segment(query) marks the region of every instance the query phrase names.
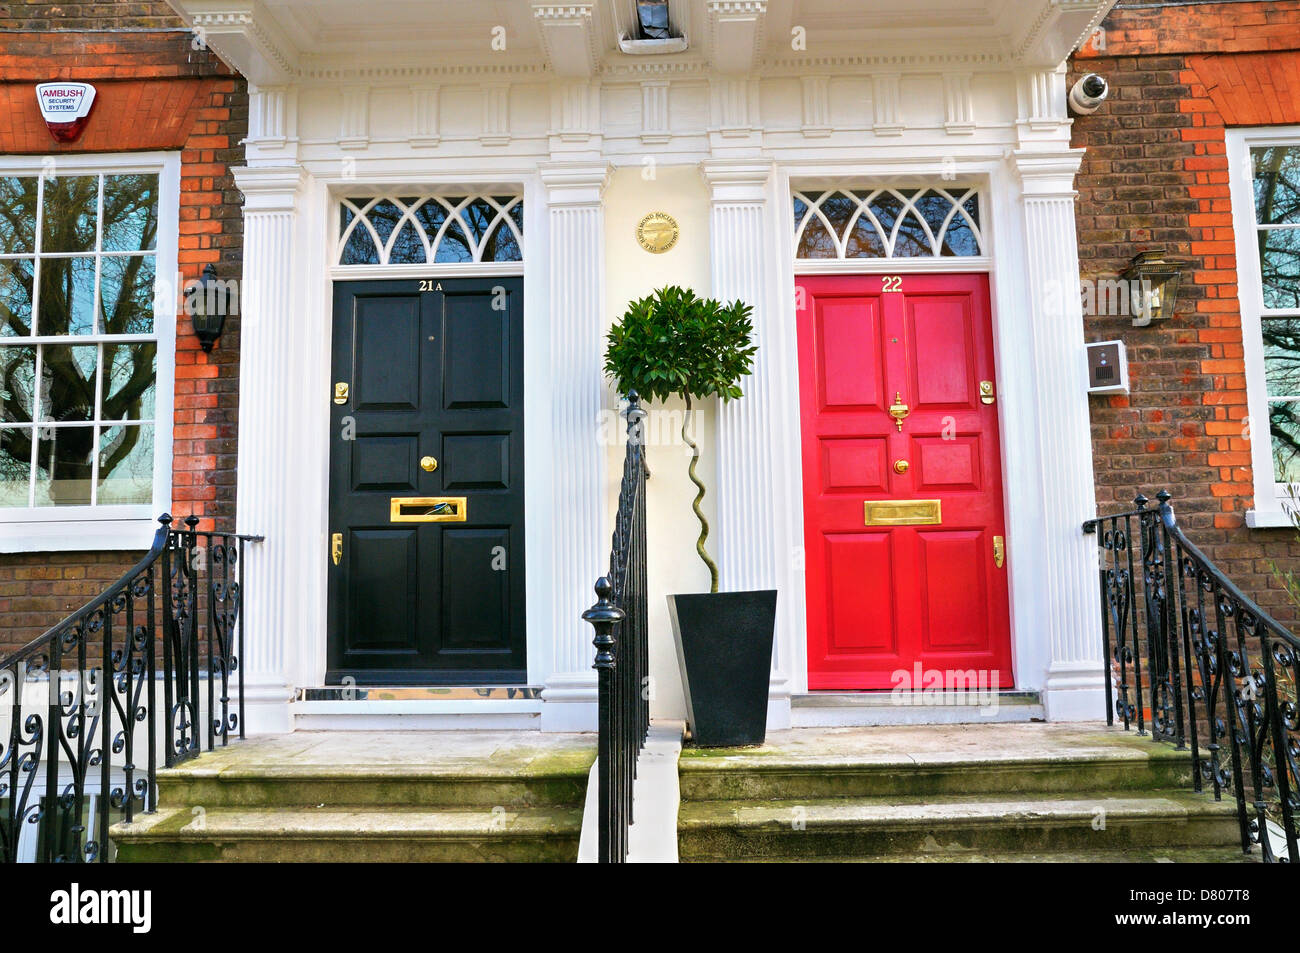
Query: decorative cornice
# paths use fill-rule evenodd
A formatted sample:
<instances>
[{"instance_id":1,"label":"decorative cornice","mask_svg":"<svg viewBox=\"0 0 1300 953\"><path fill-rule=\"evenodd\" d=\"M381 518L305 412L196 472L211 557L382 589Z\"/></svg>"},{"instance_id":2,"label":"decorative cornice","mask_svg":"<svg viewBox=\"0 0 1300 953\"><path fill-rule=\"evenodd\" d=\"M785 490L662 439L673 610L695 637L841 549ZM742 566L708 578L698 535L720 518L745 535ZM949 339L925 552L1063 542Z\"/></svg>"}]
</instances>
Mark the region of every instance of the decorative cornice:
<instances>
[{"instance_id":1,"label":"decorative cornice","mask_svg":"<svg viewBox=\"0 0 1300 953\"><path fill-rule=\"evenodd\" d=\"M556 75L571 77L593 75L597 69L599 58L594 21L594 2L562 4L534 3L532 10L540 41L551 69Z\"/></svg>"},{"instance_id":2,"label":"decorative cornice","mask_svg":"<svg viewBox=\"0 0 1300 953\"><path fill-rule=\"evenodd\" d=\"M287 212L296 210L297 199L311 177L301 166L239 166L231 169L237 188L245 196L244 209L246 213L269 212Z\"/></svg>"}]
</instances>

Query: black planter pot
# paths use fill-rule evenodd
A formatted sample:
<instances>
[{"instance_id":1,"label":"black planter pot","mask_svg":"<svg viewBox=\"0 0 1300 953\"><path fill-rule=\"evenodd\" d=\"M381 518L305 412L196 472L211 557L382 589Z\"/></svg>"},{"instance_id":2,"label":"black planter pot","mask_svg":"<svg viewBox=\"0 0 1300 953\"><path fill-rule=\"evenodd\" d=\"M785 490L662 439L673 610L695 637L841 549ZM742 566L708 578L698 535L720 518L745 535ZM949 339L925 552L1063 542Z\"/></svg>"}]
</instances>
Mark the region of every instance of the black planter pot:
<instances>
[{"instance_id":1,"label":"black planter pot","mask_svg":"<svg viewBox=\"0 0 1300 953\"><path fill-rule=\"evenodd\" d=\"M777 594L776 590L667 595L668 604L687 708L688 720L695 744L704 747L759 745L765 740L769 684Z\"/></svg>"}]
</instances>

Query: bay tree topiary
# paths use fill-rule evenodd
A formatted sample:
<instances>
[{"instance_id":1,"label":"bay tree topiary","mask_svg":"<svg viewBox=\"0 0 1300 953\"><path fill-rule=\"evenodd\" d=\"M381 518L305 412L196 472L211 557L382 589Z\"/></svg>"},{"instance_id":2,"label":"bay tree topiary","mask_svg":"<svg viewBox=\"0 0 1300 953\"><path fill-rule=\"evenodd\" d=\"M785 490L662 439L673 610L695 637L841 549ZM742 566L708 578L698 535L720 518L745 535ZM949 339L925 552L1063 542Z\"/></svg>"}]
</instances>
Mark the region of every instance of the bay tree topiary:
<instances>
[{"instance_id":1,"label":"bay tree topiary","mask_svg":"<svg viewBox=\"0 0 1300 953\"><path fill-rule=\"evenodd\" d=\"M727 306L714 299L700 298L691 290L669 285L646 297L631 301L624 315L608 332L604 371L622 394L635 391L646 401L680 396L686 404L681 437L692 452L687 474L698 491L691 506L702 528L695 549L710 571L712 593L718 592L718 569L705 547L710 528L700 506L707 490L695 471L701 452L689 434L694 401L716 396L725 402L743 396L739 380L750 373L757 347L753 342L752 307L738 299Z\"/></svg>"}]
</instances>

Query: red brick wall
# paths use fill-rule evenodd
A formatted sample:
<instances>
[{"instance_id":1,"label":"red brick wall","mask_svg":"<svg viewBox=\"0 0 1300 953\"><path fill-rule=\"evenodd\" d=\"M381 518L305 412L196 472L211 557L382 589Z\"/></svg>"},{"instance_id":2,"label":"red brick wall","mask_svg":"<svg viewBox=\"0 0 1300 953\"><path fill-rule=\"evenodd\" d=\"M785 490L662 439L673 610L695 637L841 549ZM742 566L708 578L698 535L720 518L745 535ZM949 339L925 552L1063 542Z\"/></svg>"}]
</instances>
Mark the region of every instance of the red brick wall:
<instances>
[{"instance_id":1,"label":"red brick wall","mask_svg":"<svg viewBox=\"0 0 1300 953\"><path fill-rule=\"evenodd\" d=\"M1294 531L1246 529L1243 513L1254 504L1250 445L1244 434L1247 405L1224 126L1300 123L1300 0L1246 3L1199 3L1114 9L1103 24L1099 41L1087 42L1073 60L1069 82L1088 72L1101 73L1111 83L1111 96L1095 115L1074 117L1073 145L1087 149L1078 180L1078 231L1082 278L1114 280L1137 251L1161 248L1190 262L1181 279L1175 318L1136 329L1128 317L1085 317L1087 340L1124 339L1130 362L1131 394L1091 398L1098 507L1103 513L1127 505L1139 488L1149 497L1164 486L1173 494L1176 513L1189 534L1237 583L1285 620L1295 622L1297 614L1269 569L1270 560L1296 565L1300 544Z\"/></svg>"},{"instance_id":2,"label":"red brick wall","mask_svg":"<svg viewBox=\"0 0 1300 953\"><path fill-rule=\"evenodd\" d=\"M246 85L207 51L194 49L191 36L165 3L105 2L80 4L0 3L0 32L0 49L0 154L56 154L61 152L162 150L181 151L178 264L185 279L197 277L208 262L216 265L220 279L238 279L241 273L242 230L241 201L229 169L243 162L242 140L248 126ZM239 316L232 316L212 353L202 353L187 316L177 319L172 514L202 516L202 526L233 526L239 354ZM0 653L26 642L95 595L139 558L139 553L36 553L0 556ZM61 146L50 138L36 106L33 83L55 78L94 82L98 100L80 142ZM147 28L154 32L129 32L128 27Z\"/></svg>"}]
</instances>

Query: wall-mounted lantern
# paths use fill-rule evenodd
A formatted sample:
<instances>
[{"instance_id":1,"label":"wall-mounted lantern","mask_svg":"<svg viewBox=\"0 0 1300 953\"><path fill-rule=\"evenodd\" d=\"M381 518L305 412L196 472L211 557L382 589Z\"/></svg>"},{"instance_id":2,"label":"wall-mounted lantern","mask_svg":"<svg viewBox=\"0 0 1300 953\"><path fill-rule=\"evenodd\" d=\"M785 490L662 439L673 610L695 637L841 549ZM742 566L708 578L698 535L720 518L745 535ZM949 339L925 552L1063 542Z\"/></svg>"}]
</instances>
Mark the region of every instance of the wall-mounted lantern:
<instances>
[{"instance_id":1,"label":"wall-mounted lantern","mask_svg":"<svg viewBox=\"0 0 1300 953\"><path fill-rule=\"evenodd\" d=\"M204 352L209 354L222 332L228 311L227 290L226 283L217 279L215 267L210 263L204 267L201 280L190 283L185 290L186 310L190 316L195 333Z\"/></svg>"},{"instance_id":2,"label":"wall-mounted lantern","mask_svg":"<svg viewBox=\"0 0 1300 953\"><path fill-rule=\"evenodd\" d=\"M1175 311L1180 274L1185 265L1183 261L1166 257L1162 252L1144 251L1135 256L1121 275L1121 279L1127 282L1130 289L1129 300L1134 326L1143 327L1151 324L1153 320L1164 320L1172 317Z\"/></svg>"}]
</instances>

